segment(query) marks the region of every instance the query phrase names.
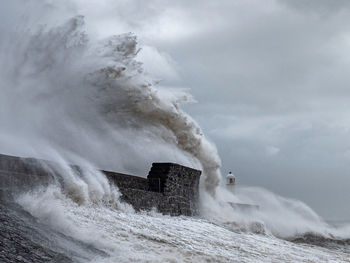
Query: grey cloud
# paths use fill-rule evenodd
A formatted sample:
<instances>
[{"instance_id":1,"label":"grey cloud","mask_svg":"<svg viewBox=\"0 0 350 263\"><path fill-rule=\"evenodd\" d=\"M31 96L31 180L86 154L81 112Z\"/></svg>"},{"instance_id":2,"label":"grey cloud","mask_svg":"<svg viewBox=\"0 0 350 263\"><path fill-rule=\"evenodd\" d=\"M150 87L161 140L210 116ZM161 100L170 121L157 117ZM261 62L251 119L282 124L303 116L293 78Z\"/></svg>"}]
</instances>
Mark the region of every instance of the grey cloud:
<instances>
[{"instance_id":1,"label":"grey cloud","mask_svg":"<svg viewBox=\"0 0 350 263\"><path fill-rule=\"evenodd\" d=\"M341 11L345 9L349 9L350 5L349 1L345 0L297 0L299 1L291 0L279 0L280 3L284 4L289 7L293 8L299 11L316 13L323 15L327 15L336 13Z\"/></svg>"},{"instance_id":2,"label":"grey cloud","mask_svg":"<svg viewBox=\"0 0 350 263\"><path fill-rule=\"evenodd\" d=\"M350 185L348 174L350 143L350 111L348 107L350 74L350 39L347 34L350 30L350 1L323 0L295 1L284 0L192 1L109 1L104 2L110 5L110 13L101 15L94 6L87 3L77 8L76 13L84 9L87 23L96 23L96 31L101 32L114 28L123 31L132 31L139 35L140 43L149 46L154 46L159 50L168 54L177 64L179 78L163 79L161 85L188 87L199 103L184 106L201 125L205 133L216 143L223 162L223 173L231 169L237 174L240 184L260 185L284 195L305 201L327 218L350 218L347 207L350 200L350 195L346 192ZM145 68L157 69L163 61L148 59ZM271 149L278 149L275 153L271 155Z\"/></svg>"},{"instance_id":3,"label":"grey cloud","mask_svg":"<svg viewBox=\"0 0 350 263\"><path fill-rule=\"evenodd\" d=\"M184 13L190 14L200 29L195 34L174 42L158 41L153 42L161 49L169 53L178 63L182 77L181 83L190 87L199 104L186 107L197 119L206 133L217 145L223 161L223 172L230 170L235 171L242 184L260 185L284 195L303 200L327 218L350 218L346 208L350 198L345 186L350 186L350 180L347 175L349 160L348 156L350 145L349 120L346 116L350 113L347 105L350 96L349 81L350 48L348 35L350 18L347 2L341 1L269 1L270 7L261 7L260 12L257 1L238 1L233 3L218 4L208 12L207 4L200 5L182 6ZM269 146L280 150L273 156L267 152ZM209 18L213 17L213 24L206 23ZM170 85L179 83L165 82ZM179 3L176 8L181 9Z\"/></svg>"}]
</instances>

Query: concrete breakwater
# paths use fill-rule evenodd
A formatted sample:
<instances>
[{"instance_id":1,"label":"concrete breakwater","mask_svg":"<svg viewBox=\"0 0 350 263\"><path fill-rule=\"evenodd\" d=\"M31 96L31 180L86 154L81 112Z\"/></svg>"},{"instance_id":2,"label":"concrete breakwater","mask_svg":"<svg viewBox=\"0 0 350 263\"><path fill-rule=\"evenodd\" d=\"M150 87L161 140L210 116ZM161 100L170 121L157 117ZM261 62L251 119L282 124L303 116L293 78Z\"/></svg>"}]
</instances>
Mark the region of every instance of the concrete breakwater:
<instances>
[{"instance_id":1,"label":"concrete breakwater","mask_svg":"<svg viewBox=\"0 0 350 263\"><path fill-rule=\"evenodd\" d=\"M108 171L101 171L106 175L110 182L116 185L119 189L121 193L121 199L130 204L137 210L148 210L155 208L163 214L192 216L198 214L199 182L201 171L173 163L153 163L147 178L140 177ZM29 190L38 184L47 185L55 180L57 171L51 167L58 166L51 162L30 158L23 158L5 155L0 154L0 199L8 199L18 192ZM81 170L78 166L72 165L72 167L78 174Z\"/></svg>"}]
</instances>

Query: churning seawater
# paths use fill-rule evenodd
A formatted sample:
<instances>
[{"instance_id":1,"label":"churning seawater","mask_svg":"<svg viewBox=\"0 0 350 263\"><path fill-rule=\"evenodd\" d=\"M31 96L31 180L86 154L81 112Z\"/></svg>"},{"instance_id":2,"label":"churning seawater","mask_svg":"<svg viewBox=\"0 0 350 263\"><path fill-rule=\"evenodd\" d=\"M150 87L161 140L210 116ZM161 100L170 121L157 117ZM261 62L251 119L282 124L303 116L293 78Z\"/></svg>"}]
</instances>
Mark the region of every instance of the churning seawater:
<instances>
[{"instance_id":1,"label":"churning seawater","mask_svg":"<svg viewBox=\"0 0 350 263\"><path fill-rule=\"evenodd\" d=\"M301 202L284 198L260 188L247 187L237 188L234 195L220 185L220 159L214 145L206 139L198 124L180 108L181 104L192 100L190 95L182 90L170 90L158 85L143 71L142 64L136 60L139 51L136 36L130 33L100 39L90 33L83 16L73 16L63 11L65 6L71 6L76 1L28 1L14 0L5 8L0 8L0 16L5 21L0 26L0 152L21 156L42 158L56 162L55 181L45 185L37 185L19 192L14 189L11 195L1 194L0 258L2 262L229 262L350 262L349 246L350 226L334 227L328 224L310 208ZM119 192L96 168L144 175L153 161L176 162L203 170L201 185L201 214L198 218L164 216L155 211L136 213L129 205L119 201ZM227 202L259 204L260 210L247 212L234 210ZM69 167L73 163L85 168L80 175Z\"/></svg>"}]
</instances>

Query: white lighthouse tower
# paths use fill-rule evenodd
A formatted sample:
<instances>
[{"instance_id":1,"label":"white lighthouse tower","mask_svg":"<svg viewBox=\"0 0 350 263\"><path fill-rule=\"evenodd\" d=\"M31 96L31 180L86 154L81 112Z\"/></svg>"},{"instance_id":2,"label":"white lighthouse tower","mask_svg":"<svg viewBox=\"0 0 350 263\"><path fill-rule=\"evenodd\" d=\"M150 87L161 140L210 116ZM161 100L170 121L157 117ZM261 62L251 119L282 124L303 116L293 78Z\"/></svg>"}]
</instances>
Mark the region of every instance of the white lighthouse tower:
<instances>
[{"instance_id":1,"label":"white lighthouse tower","mask_svg":"<svg viewBox=\"0 0 350 263\"><path fill-rule=\"evenodd\" d=\"M233 175L231 171L230 171L226 177L226 185L227 189L233 191L236 179L234 175Z\"/></svg>"}]
</instances>

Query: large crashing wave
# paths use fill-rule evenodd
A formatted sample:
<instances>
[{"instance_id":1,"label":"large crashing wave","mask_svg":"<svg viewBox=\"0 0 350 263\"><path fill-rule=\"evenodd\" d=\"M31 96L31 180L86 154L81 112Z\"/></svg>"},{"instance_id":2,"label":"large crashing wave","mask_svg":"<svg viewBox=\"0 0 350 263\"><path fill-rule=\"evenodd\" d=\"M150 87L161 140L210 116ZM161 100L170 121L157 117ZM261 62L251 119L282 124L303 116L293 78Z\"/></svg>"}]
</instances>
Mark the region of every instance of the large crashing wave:
<instances>
[{"instance_id":1,"label":"large crashing wave","mask_svg":"<svg viewBox=\"0 0 350 263\"><path fill-rule=\"evenodd\" d=\"M147 162L158 161L175 161L203 169L205 188L213 196L220 179L220 161L215 148L204 136L196 122L179 107L181 103L191 100L190 96L183 92L169 92L165 89L157 89L154 82L143 71L141 63L136 61L138 50L136 37L132 33L115 36L99 41L89 38L84 31L84 17L77 16L60 26L52 28L43 27L39 30L18 30L12 35L13 41L9 38L1 41L1 55L2 63L0 67L2 83L0 87L2 94L0 101L2 108L0 119L2 126L0 137L3 151L14 154L32 155L49 159L46 152L48 147L53 148L69 161L76 161L80 158L102 168L140 172L139 167L148 167Z\"/></svg>"},{"instance_id":2,"label":"large crashing wave","mask_svg":"<svg viewBox=\"0 0 350 263\"><path fill-rule=\"evenodd\" d=\"M110 188L106 179L91 167L96 167L124 172L144 174L153 161L173 161L203 169L205 189L213 196L219 183L220 173L220 161L215 148L204 136L195 121L180 109L180 104L191 100L191 96L183 91L170 91L159 86L143 72L142 64L136 60L138 50L136 37L130 33L99 40L89 36L84 31L84 18L78 15L61 25L29 29L18 28L5 32L0 39L0 91L0 152L49 159L64 164L61 174L64 178L64 192L73 200L81 204L85 201L114 200L118 198L114 190ZM265 232L265 227L276 236L287 238L299 233L319 233L328 237L333 231L308 207L295 201L284 202L282 198L258 189L237 190L235 196L220 189L216 194L215 200L208 195L202 195L204 206L202 216L231 230L247 230L255 232ZM52 210L61 190L49 188L37 195L20 199L20 203L34 215L45 218L58 218ZM252 203L260 206L261 210L246 214L232 210L227 201L241 203ZM81 181L68 166L66 162L79 164L88 169L84 173L85 178ZM62 216L66 213L66 207L62 205ZM69 224L62 220L63 229Z\"/></svg>"}]
</instances>

